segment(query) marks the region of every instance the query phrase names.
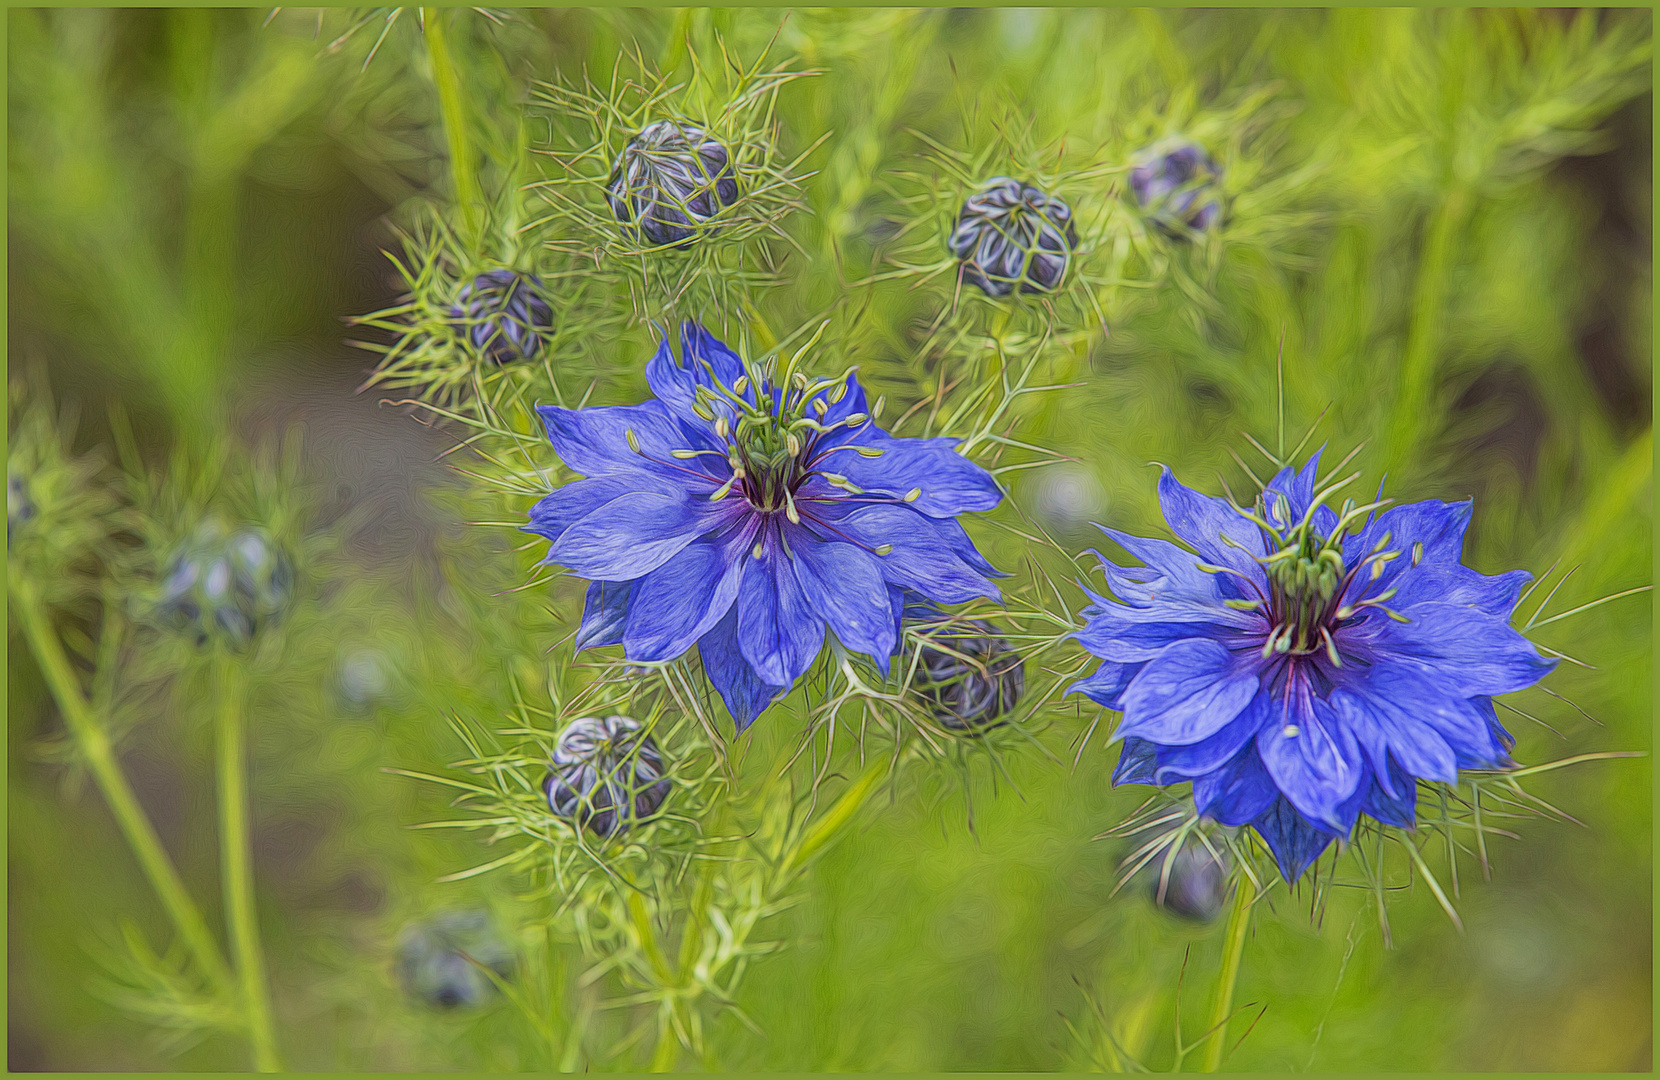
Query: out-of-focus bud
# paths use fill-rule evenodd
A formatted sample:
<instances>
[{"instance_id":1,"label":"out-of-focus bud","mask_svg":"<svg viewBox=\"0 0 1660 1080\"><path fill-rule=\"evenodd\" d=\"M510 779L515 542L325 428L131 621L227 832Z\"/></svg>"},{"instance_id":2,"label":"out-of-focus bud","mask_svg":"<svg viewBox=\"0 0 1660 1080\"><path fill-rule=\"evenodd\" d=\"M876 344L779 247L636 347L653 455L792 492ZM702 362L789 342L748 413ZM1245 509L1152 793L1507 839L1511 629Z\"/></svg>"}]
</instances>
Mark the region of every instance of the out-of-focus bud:
<instances>
[{"instance_id":1,"label":"out-of-focus bud","mask_svg":"<svg viewBox=\"0 0 1660 1080\"><path fill-rule=\"evenodd\" d=\"M1160 885L1167 851L1154 857L1148 865L1151 875L1151 895L1155 903L1175 914L1194 921L1209 922L1217 918L1226 902L1227 870L1203 843L1191 842L1182 847L1171 859L1168 876L1161 894Z\"/></svg>"},{"instance_id":2,"label":"out-of-focus bud","mask_svg":"<svg viewBox=\"0 0 1660 1080\"><path fill-rule=\"evenodd\" d=\"M664 761L657 745L633 718L616 715L605 718L580 718L562 730L554 748L550 773L543 785L551 810L606 838L656 814L668 796L672 783L665 775Z\"/></svg>"},{"instance_id":3,"label":"out-of-focus bud","mask_svg":"<svg viewBox=\"0 0 1660 1080\"><path fill-rule=\"evenodd\" d=\"M492 929L486 912L477 910L445 912L426 920L408 925L399 936L396 961L398 979L406 993L431 1006L446 1009L478 1006L487 1000L496 987L484 969L488 969L504 980L510 977L514 968L512 951Z\"/></svg>"},{"instance_id":4,"label":"out-of-focus bud","mask_svg":"<svg viewBox=\"0 0 1660 1080\"><path fill-rule=\"evenodd\" d=\"M537 277L506 269L486 271L463 287L450 313L451 321L457 325L481 354L499 365L521 359L533 359L540 354L544 334L553 327L553 310L540 293L541 283Z\"/></svg>"},{"instance_id":5,"label":"out-of-focus bud","mask_svg":"<svg viewBox=\"0 0 1660 1080\"><path fill-rule=\"evenodd\" d=\"M338 688L341 695L350 706L361 711L367 711L387 697L391 687L391 665L384 652L371 648L360 648L343 657L338 668Z\"/></svg>"},{"instance_id":6,"label":"out-of-focus bud","mask_svg":"<svg viewBox=\"0 0 1660 1080\"><path fill-rule=\"evenodd\" d=\"M922 647L915 686L918 693L930 703L935 717L948 729L975 735L1007 721L1001 719L1016 706L1024 690L1024 666L1022 658L998 635L999 631L992 623L976 620L965 623L959 633L937 635L934 646Z\"/></svg>"},{"instance_id":7,"label":"out-of-focus bud","mask_svg":"<svg viewBox=\"0 0 1660 1080\"><path fill-rule=\"evenodd\" d=\"M199 645L216 635L235 648L248 646L262 628L280 619L291 600L294 581L290 562L262 531L250 528L228 536L217 523L207 522L169 561L157 609L164 620L183 630L196 632Z\"/></svg>"},{"instance_id":8,"label":"out-of-focus bud","mask_svg":"<svg viewBox=\"0 0 1660 1080\"><path fill-rule=\"evenodd\" d=\"M7 483L7 506L8 546L12 532L35 517L37 512L33 501L30 496L26 482L21 476L8 470Z\"/></svg>"},{"instance_id":9,"label":"out-of-focus bud","mask_svg":"<svg viewBox=\"0 0 1660 1080\"><path fill-rule=\"evenodd\" d=\"M663 120L648 125L625 146L607 183L608 200L618 221L652 245L683 247L714 231L707 222L739 198L739 188L728 149L700 127Z\"/></svg>"},{"instance_id":10,"label":"out-of-focus bud","mask_svg":"<svg viewBox=\"0 0 1660 1080\"><path fill-rule=\"evenodd\" d=\"M1181 235L1187 230L1205 231L1220 225L1224 211L1220 186L1221 169L1198 143L1178 137L1169 137L1145 149L1137 155L1130 174L1130 186L1140 206L1149 218L1163 230L1174 235Z\"/></svg>"},{"instance_id":11,"label":"out-of-focus bud","mask_svg":"<svg viewBox=\"0 0 1660 1080\"><path fill-rule=\"evenodd\" d=\"M961 261L961 276L995 298L1008 296L1017 285L1025 292L1042 292L1056 289L1064 277L1077 240L1070 207L1061 199L1007 177L994 178L965 201L948 243L953 254Z\"/></svg>"}]
</instances>

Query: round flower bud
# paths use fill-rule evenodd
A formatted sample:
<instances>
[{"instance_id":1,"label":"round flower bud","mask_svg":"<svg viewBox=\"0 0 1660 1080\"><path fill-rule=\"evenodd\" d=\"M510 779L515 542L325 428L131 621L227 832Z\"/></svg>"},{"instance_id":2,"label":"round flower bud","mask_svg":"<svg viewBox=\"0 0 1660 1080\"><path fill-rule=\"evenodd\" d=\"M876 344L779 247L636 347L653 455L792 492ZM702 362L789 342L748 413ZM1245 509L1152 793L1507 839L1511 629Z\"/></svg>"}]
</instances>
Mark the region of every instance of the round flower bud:
<instances>
[{"instance_id":1,"label":"round flower bud","mask_svg":"<svg viewBox=\"0 0 1660 1080\"><path fill-rule=\"evenodd\" d=\"M486 271L463 287L450 311L451 321L460 327L477 350L493 362L502 364L521 359L534 359L541 351L544 333L552 329L554 312L540 293L541 283L538 278L506 269Z\"/></svg>"},{"instance_id":2,"label":"round flower bud","mask_svg":"<svg viewBox=\"0 0 1660 1080\"><path fill-rule=\"evenodd\" d=\"M8 545L11 532L32 519L36 514L36 507L30 496L25 480L18 474L8 471L7 508L8 536Z\"/></svg>"},{"instance_id":3,"label":"round flower bud","mask_svg":"<svg viewBox=\"0 0 1660 1080\"><path fill-rule=\"evenodd\" d=\"M616 219L654 246L688 246L703 232L708 221L739 198L738 184L727 148L699 127L662 120L650 124L626 144L607 183L607 197Z\"/></svg>"},{"instance_id":4,"label":"round flower bud","mask_svg":"<svg viewBox=\"0 0 1660 1080\"><path fill-rule=\"evenodd\" d=\"M1219 184L1221 169L1200 145L1187 140L1172 136L1138 153L1130 175L1130 186L1140 206L1154 222L1166 231L1178 235L1185 229L1204 231L1219 225L1224 213Z\"/></svg>"},{"instance_id":5,"label":"round flower bud","mask_svg":"<svg viewBox=\"0 0 1660 1080\"><path fill-rule=\"evenodd\" d=\"M250 643L261 628L279 619L290 601L294 585L292 569L285 555L258 529L246 529L228 537L215 523L203 525L194 537L172 557L165 575L158 607L164 619L185 630L195 630L200 645L211 635L220 635L235 647Z\"/></svg>"},{"instance_id":6,"label":"round flower bud","mask_svg":"<svg viewBox=\"0 0 1660 1080\"><path fill-rule=\"evenodd\" d=\"M616 714L606 718L584 718L573 721L561 732L554 748L550 773L543 785L551 810L558 816L573 820L600 836L611 836L658 812L672 788L659 749L636 720Z\"/></svg>"},{"instance_id":7,"label":"round flower bud","mask_svg":"<svg viewBox=\"0 0 1660 1080\"><path fill-rule=\"evenodd\" d=\"M514 968L511 949L492 931L487 913L477 910L446 912L424 921L407 926L399 936L396 960L397 978L407 994L437 1008L475 1007L485 1002L496 987L483 968L503 979L510 977Z\"/></svg>"},{"instance_id":8,"label":"round flower bud","mask_svg":"<svg viewBox=\"0 0 1660 1080\"><path fill-rule=\"evenodd\" d=\"M1006 722L1000 719L1015 707L1024 691L1024 664L1020 656L1001 638L995 625L978 620L967 623L961 633L937 638L937 646L923 646L916 678L917 692L930 702L935 717L948 729L974 735Z\"/></svg>"},{"instance_id":9,"label":"round flower bud","mask_svg":"<svg viewBox=\"0 0 1660 1080\"><path fill-rule=\"evenodd\" d=\"M1018 284L1024 293L1055 290L1063 278L1077 240L1070 208L1063 200L1004 176L992 180L965 201L947 245L962 264L961 276L995 298L1008 296Z\"/></svg>"},{"instance_id":10,"label":"round flower bud","mask_svg":"<svg viewBox=\"0 0 1660 1080\"><path fill-rule=\"evenodd\" d=\"M1185 918L1201 922L1214 921L1221 912L1226 898L1226 869L1203 843L1188 843L1171 858L1168 878L1165 882L1162 899L1160 895L1160 881L1164 871L1164 860L1168 851L1155 856L1148 865L1152 874L1151 897L1166 910Z\"/></svg>"}]
</instances>

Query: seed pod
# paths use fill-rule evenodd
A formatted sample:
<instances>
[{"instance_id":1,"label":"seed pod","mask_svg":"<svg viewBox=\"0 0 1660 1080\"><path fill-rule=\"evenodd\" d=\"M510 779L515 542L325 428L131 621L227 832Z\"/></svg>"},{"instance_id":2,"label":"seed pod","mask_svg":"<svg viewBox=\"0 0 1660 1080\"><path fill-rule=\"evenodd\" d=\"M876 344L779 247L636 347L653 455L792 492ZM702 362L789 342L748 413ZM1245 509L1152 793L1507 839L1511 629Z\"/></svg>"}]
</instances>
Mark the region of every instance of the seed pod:
<instances>
[{"instance_id":1,"label":"seed pod","mask_svg":"<svg viewBox=\"0 0 1660 1080\"><path fill-rule=\"evenodd\" d=\"M651 245L683 247L715 231L706 224L724 208L738 201L739 188L728 149L700 127L663 120L648 125L627 144L617 160L607 184L608 201L617 220Z\"/></svg>"},{"instance_id":2,"label":"seed pod","mask_svg":"<svg viewBox=\"0 0 1660 1080\"><path fill-rule=\"evenodd\" d=\"M170 559L157 608L163 620L186 632L195 631L200 646L213 634L221 637L234 647L248 646L262 628L280 619L290 601L294 585L291 564L262 531L248 528L227 538L218 524L209 522Z\"/></svg>"},{"instance_id":3,"label":"seed pod","mask_svg":"<svg viewBox=\"0 0 1660 1080\"><path fill-rule=\"evenodd\" d=\"M514 967L511 949L492 931L488 916L481 910L451 911L405 927L398 939L396 967L399 982L406 993L437 1008L475 1007L485 1002L496 987L481 966L503 979L510 977Z\"/></svg>"},{"instance_id":4,"label":"seed pod","mask_svg":"<svg viewBox=\"0 0 1660 1080\"><path fill-rule=\"evenodd\" d=\"M484 272L460 290L457 304L450 309L450 320L460 327L477 350L498 365L521 359L534 359L541 351L544 334L553 327L553 314L550 306L540 294L541 282L537 277L505 269Z\"/></svg>"},{"instance_id":5,"label":"seed pod","mask_svg":"<svg viewBox=\"0 0 1660 1080\"><path fill-rule=\"evenodd\" d=\"M1055 290L1063 278L1077 241L1070 208L1063 200L1006 177L995 178L965 201L947 245L961 263L961 276L995 298L1008 296L1018 284L1024 293Z\"/></svg>"},{"instance_id":6,"label":"seed pod","mask_svg":"<svg viewBox=\"0 0 1660 1080\"><path fill-rule=\"evenodd\" d=\"M1148 865L1152 874L1151 895L1155 903L1181 917L1200 922L1211 922L1219 916L1226 899L1226 869L1203 843L1188 843L1173 856L1161 899L1160 881L1163 874L1165 853L1155 856Z\"/></svg>"},{"instance_id":7,"label":"seed pod","mask_svg":"<svg viewBox=\"0 0 1660 1080\"><path fill-rule=\"evenodd\" d=\"M672 785L665 775L664 761L656 744L634 719L618 715L605 718L581 718L568 725L557 739L550 772L543 785L550 807L556 815L571 819L600 836L611 836L655 814L666 800Z\"/></svg>"},{"instance_id":8,"label":"seed pod","mask_svg":"<svg viewBox=\"0 0 1660 1080\"><path fill-rule=\"evenodd\" d=\"M976 735L1007 721L999 719L1015 707L1024 691L1024 666L1022 658L999 636L995 625L979 620L967 622L960 635L940 636L936 642L950 653L929 645L922 647L916 685L918 693L930 702L934 714L944 727L960 732Z\"/></svg>"},{"instance_id":9,"label":"seed pod","mask_svg":"<svg viewBox=\"0 0 1660 1080\"><path fill-rule=\"evenodd\" d=\"M1130 186L1144 212L1163 230L1173 235L1183 235L1186 230L1206 231L1220 224L1224 212L1220 187L1221 169L1200 145L1178 137L1172 137L1160 141L1138 154L1130 175Z\"/></svg>"}]
</instances>

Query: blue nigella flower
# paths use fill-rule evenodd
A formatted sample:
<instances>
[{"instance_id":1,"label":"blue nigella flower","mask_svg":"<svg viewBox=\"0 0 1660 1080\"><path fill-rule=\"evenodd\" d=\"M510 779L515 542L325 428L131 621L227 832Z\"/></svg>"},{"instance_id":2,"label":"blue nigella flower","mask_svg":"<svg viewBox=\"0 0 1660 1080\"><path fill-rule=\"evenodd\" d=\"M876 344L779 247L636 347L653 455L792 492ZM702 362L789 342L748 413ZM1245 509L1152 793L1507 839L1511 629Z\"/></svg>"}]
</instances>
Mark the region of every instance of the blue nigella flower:
<instances>
[{"instance_id":1,"label":"blue nigella flower","mask_svg":"<svg viewBox=\"0 0 1660 1080\"><path fill-rule=\"evenodd\" d=\"M679 360L665 341L645 370L655 398L637 406L573 409L539 406L555 451L568 467L584 476L539 501L526 528L552 540L547 560L591 581L576 647L622 644L630 661L668 661L697 646L706 672L741 730L809 668L819 652L827 626L847 649L868 655L886 670L909 592L947 605L999 594L989 578L995 574L955 519L962 513L992 509L1002 496L992 476L957 453L952 438L897 439L877 427L853 371L838 379L811 379L795 370L798 351L774 383L752 371L738 355L695 323L686 323Z\"/></svg>"},{"instance_id":2,"label":"blue nigella flower","mask_svg":"<svg viewBox=\"0 0 1660 1080\"><path fill-rule=\"evenodd\" d=\"M1520 570L1489 578L1460 564L1470 504L1428 501L1392 508L1352 528L1383 505L1326 507L1341 482L1316 493L1317 454L1299 473L1287 468L1274 478L1251 510L1191 491L1165 470L1158 489L1166 522L1192 552L1168 542L1102 529L1144 566L1125 567L1101 560L1114 600L1094 595L1078 640L1104 663L1073 689L1124 715L1115 737L1125 740L1113 782L1171 784L1191 779L1196 808L1227 826L1251 825L1271 848L1287 881L1295 881L1333 839L1347 836L1361 813L1387 824L1412 827L1418 779L1454 782L1459 770L1504 765L1512 740L1496 719L1492 697L1532 686L1553 668L1508 621L1529 574Z\"/></svg>"}]
</instances>

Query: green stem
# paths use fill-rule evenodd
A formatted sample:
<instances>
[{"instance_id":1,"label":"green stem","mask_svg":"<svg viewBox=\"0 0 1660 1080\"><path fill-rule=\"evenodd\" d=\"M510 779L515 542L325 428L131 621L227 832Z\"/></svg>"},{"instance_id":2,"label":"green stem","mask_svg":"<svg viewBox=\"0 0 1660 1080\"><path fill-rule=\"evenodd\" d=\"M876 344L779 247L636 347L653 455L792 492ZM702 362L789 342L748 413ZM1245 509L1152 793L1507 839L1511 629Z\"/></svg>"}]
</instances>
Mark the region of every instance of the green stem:
<instances>
[{"instance_id":1,"label":"green stem","mask_svg":"<svg viewBox=\"0 0 1660 1080\"><path fill-rule=\"evenodd\" d=\"M1223 962L1218 981L1218 987L1211 1018L1211 1033L1208 1042L1203 1072L1216 1072L1221 1063L1226 1043L1227 1022L1232 1010L1233 997L1249 928L1255 895L1248 882L1242 880L1236 885L1234 902L1226 929Z\"/></svg>"},{"instance_id":2,"label":"green stem","mask_svg":"<svg viewBox=\"0 0 1660 1080\"><path fill-rule=\"evenodd\" d=\"M873 762L866 770L842 795L826 814L810 829L796 848L786 854L780 869L779 881L787 880L791 871L803 864L817 851L827 844L853 816L866 800L887 769L886 763L879 760Z\"/></svg>"},{"instance_id":3,"label":"green stem","mask_svg":"<svg viewBox=\"0 0 1660 1080\"><path fill-rule=\"evenodd\" d=\"M453 191L468 230L476 229L476 212L482 203L471 146L467 136L467 120L459 76L451 56L442 20L443 8L421 8L423 25L449 151Z\"/></svg>"},{"instance_id":4,"label":"green stem","mask_svg":"<svg viewBox=\"0 0 1660 1080\"><path fill-rule=\"evenodd\" d=\"M1447 281L1455 255L1455 245L1469 213L1471 198L1469 190L1461 185L1450 190L1430 221L1417 271L1409 329L1400 373L1399 388L1389 425L1384 471L1396 471L1405 461L1408 455L1421 444L1434 402L1434 379L1443 324Z\"/></svg>"},{"instance_id":5,"label":"green stem","mask_svg":"<svg viewBox=\"0 0 1660 1080\"><path fill-rule=\"evenodd\" d=\"M247 684L238 660L219 656L215 661L217 767L219 786L221 857L225 905L257 1069L262 1072L281 1071L273 1030L270 1004L255 911L249 833L243 715Z\"/></svg>"},{"instance_id":6,"label":"green stem","mask_svg":"<svg viewBox=\"0 0 1660 1080\"><path fill-rule=\"evenodd\" d=\"M17 615L36 660L97 785L146 876L200 970L222 991L233 988L232 976L209 929L193 902L120 768L107 733L94 718L70 664L42 606L27 581L14 575L10 582Z\"/></svg>"}]
</instances>

